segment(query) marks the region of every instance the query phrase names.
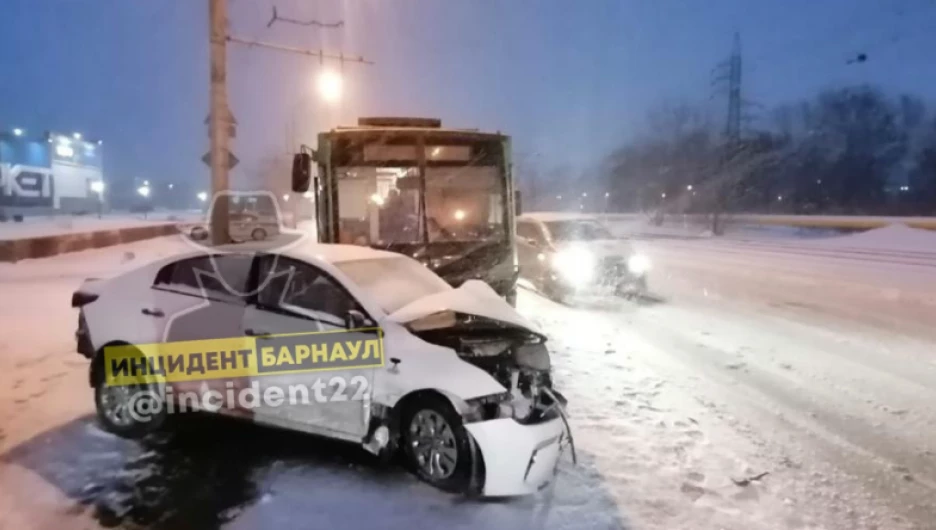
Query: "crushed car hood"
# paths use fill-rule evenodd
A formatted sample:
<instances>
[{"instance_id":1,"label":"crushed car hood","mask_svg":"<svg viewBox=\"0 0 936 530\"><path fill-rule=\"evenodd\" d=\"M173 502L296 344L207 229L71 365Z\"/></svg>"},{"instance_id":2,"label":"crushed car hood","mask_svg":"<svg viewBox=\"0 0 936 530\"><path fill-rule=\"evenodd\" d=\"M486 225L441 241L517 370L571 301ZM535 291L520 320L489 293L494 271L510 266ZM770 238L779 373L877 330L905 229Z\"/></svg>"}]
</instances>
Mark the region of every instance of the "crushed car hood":
<instances>
[{"instance_id":1,"label":"crushed car hood","mask_svg":"<svg viewBox=\"0 0 936 530\"><path fill-rule=\"evenodd\" d=\"M406 324L435 315L458 313L485 318L523 328L538 334L542 334L534 324L522 316L502 298L487 284L479 280L468 280L459 287L441 292L418 299L388 315L389 319L402 324Z\"/></svg>"}]
</instances>

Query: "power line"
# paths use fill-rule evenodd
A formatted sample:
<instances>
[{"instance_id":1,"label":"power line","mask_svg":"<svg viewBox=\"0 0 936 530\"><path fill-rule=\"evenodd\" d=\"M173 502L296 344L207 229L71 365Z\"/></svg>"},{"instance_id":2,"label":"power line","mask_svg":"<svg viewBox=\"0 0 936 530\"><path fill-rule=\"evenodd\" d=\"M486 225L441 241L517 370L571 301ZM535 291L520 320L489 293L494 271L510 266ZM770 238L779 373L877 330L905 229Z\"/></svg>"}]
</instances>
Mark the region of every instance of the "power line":
<instances>
[{"instance_id":1,"label":"power line","mask_svg":"<svg viewBox=\"0 0 936 530\"><path fill-rule=\"evenodd\" d=\"M262 41L246 39L228 35L227 40L231 42L242 44L249 46L255 46L280 51L315 57L321 60L328 59L338 60L342 63L357 63L371 65L376 63L365 59L361 56L346 56L341 53L331 53L320 50L314 50L288 46Z\"/></svg>"},{"instance_id":2,"label":"power line","mask_svg":"<svg viewBox=\"0 0 936 530\"><path fill-rule=\"evenodd\" d=\"M279 16L275 4L272 8L272 16L267 25L268 28L278 21L297 25L310 26L314 26L324 28L341 28L345 24L341 21L330 23L324 23L314 19L304 21L292 18L288 18Z\"/></svg>"}]
</instances>

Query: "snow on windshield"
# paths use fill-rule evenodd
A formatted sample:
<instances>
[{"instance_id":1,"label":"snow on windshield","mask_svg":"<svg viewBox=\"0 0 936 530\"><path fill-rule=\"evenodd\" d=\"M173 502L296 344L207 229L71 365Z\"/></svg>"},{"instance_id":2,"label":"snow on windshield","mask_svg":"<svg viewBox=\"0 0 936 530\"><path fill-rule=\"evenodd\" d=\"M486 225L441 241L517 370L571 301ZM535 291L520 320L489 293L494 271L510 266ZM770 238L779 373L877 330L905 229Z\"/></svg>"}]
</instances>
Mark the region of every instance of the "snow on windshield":
<instances>
[{"instance_id":1,"label":"snow on windshield","mask_svg":"<svg viewBox=\"0 0 936 530\"><path fill-rule=\"evenodd\" d=\"M597 223L592 221L551 221L545 223L553 239L561 241L585 241L601 239L613 239L612 235L604 227Z\"/></svg>"},{"instance_id":2,"label":"snow on windshield","mask_svg":"<svg viewBox=\"0 0 936 530\"><path fill-rule=\"evenodd\" d=\"M336 264L339 269L374 298L383 310L389 314L423 297L447 290L452 289L445 281L417 261L402 256L391 258L378 258L347 261Z\"/></svg>"}]
</instances>

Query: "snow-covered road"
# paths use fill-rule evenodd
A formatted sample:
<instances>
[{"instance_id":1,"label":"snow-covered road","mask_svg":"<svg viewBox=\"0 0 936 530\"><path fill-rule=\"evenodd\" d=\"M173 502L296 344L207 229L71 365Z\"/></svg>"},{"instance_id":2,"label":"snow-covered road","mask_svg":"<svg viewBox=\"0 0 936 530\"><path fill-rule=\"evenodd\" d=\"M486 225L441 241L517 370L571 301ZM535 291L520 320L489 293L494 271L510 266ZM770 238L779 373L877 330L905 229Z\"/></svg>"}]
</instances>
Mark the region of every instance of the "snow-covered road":
<instances>
[{"instance_id":1,"label":"snow-covered road","mask_svg":"<svg viewBox=\"0 0 936 530\"><path fill-rule=\"evenodd\" d=\"M196 427L183 452L173 440L140 445L107 436L94 427L85 361L73 352L74 312L68 306L68 296L81 279L181 249L180 242L168 238L14 265L0 264L0 288L4 301L0 342L0 454L0 528L90 528L132 521L147 528L305 528L335 525L356 528L779 529L936 529L936 406L936 272L924 248L909 258L871 241L805 242L657 238L636 243L654 260L653 299L638 303L597 296L583 297L565 307L525 290L518 307L550 335L558 386L568 395L580 465L564 464L557 487L533 498L497 503L469 502L436 492L398 470L380 470L355 452L299 436L229 424ZM855 259L855 248L885 259ZM907 240L907 234L885 233L884 239Z\"/></svg>"}]
</instances>

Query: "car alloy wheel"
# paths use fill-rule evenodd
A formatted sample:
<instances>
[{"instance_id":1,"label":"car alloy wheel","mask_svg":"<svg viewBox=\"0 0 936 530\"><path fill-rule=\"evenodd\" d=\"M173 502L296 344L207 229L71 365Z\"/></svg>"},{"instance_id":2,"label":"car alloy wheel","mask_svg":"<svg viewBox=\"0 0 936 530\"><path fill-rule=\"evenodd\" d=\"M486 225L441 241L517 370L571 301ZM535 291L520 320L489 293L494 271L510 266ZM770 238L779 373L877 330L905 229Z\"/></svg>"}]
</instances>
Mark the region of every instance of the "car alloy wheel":
<instances>
[{"instance_id":1,"label":"car alloy wheel","mask_svg":"<svg viewBox=\"0 0 936 530\"><path fill-rule=\"evenodd\" d=\"M104 428L108 431L123 437L132 438L139 437L160 427L167 417L164 403L152 404L146 409L154 413L146 416L147 420L141 420L141 415L138 408L141 400L161 399L155 387L150 385L109 385L100 380L95 388L95 402L98 419Z\"/></svg>"},{"instance_id":2,"label":"car alloy wheel","mask_svg":"<svg viewBox=\"0 0 936 530\"><path fill-rule=\"evenodd\" d=\"M458 450L452 428L440 414L430 409L423 409L413 416L409 428L411 447L417 463L421 472L435 480L443 480L451 476L455 471L458 461Z\"/></svg>"},{"instance_id":3,"label":"car alloy wheel","mask_svg":"<svg viewBox=\"0 0 936 530\"><path fill-rule=\"evenodd\" d=\"M439 396L425 396L406 408L401 423L402 448L408 465L417 476L426 482L444 491L463 493L471 493L473 464L476 457L472 452L472 446L469 439L470 435L464 427L460 416L446 399ZM482 466L483 461L477 461L478 466Z\"/></svg>"}]
</instances>

